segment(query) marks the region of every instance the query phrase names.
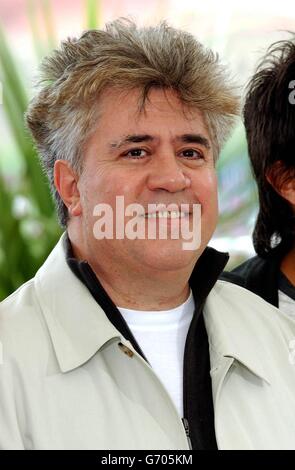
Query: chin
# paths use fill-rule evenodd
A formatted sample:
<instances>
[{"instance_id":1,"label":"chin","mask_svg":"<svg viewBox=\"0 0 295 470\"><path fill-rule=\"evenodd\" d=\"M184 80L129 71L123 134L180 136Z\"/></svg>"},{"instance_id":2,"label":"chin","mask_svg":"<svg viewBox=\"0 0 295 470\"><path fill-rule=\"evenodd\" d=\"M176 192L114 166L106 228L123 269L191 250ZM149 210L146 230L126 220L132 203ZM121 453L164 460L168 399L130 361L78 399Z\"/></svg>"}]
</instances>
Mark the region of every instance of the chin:
<instances>
[{"instance_id":1,"label":"chin","mask_svg":"<svg viewBox=\"0 0 295 470\"><path fill-rule=\"evenodd\" d=\"M149 245L144 247L141 251L141 263L152 268L160 270L175 270L185 268L191 265L194 265L198 256L198 250L182 250L182 241L176 240L156 240L154 241L149 241Z\"/></svg>"}]
</instances>

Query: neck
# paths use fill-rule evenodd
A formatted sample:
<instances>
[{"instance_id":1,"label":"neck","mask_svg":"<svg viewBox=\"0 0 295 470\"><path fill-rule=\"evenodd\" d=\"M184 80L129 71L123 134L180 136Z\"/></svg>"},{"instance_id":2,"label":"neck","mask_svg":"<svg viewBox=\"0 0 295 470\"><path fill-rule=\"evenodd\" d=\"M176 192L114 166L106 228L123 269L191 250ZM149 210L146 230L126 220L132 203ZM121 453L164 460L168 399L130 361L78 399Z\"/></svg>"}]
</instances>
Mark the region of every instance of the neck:
<instances>
[{"instance_id":1,"label":"neck","mask_svg":"<svg viewBox=\"0 0 295 470\"><path fill-rule=\"evenodd\" d=\"M99 264L88 255L87 247L82 247L74 232L68 228L68 233L75 258L82 260L86 260L96 275L99 281L116 306L123 308L127 308L137 310L143 310L156 311L172 309L180 305L186 301L190 292L189 279L196 260L190 265L180 269L160 271L152 268L143 270L141 266L136 265L126 267L121 263L114 264L112 257L108 257L102 250L100 255Z\"/></svg>"},{"instance_id":2,"label":"neck","mask_svg":"<svg viewBox=\"0 0 295 470\"><path fill-rule=\"evenodd\" d=\"M120 285L115 282L110 284L107 279L101 277L95 272L104 288L112 300L118 307L136 310L155 311L168 310L177 307L186 301L189 296L190 288L188 282L184 283L180 283L178 278L177 285L174 283L154 282L148 281L145 277L145 280L137 280L136 286L134 283L134 278L129 284ZM129 288L131 284L133 288Z\"/></svg>"},{"instance_id":3,"label":"neck","mask_svg":"<svg viewBox=\"0 0 295 470\"><path fill-rule=\"evenodd\" d=\"M282 261L280 268L283 273L288 279L293 286L295 286L295 244L292 249L285 256Z\"/></svg>"}]
</instances>

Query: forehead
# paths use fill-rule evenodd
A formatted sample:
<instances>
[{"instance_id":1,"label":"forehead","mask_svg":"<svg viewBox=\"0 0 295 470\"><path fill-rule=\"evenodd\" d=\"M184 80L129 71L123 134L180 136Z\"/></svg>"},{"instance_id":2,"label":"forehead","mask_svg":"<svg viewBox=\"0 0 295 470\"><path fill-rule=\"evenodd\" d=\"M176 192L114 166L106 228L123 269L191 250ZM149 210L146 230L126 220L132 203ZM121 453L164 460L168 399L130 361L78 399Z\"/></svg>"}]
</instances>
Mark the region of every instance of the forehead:
<instances>
[{"instance_id":1,"label":"forehead","mask_svg":"<svg viewBox=\"0 0 295 470\"><path fill-rule=\"evenodd\" d=\"M129 91L110 88L102 94L99 103L99 115L100 115L98 128L111 128L113 131L124 128L129 128L130 132L134 130L146 132L150 128L157 129L161 124L173 133L174 129L177 133L182 132L196 131L201 132L208 136L208 132L202 112L196 108L186 106L179 98L175 91L157 88L151 89L145 101L144 106L141 106L142 100L142 92L139 88Z\"/></svg>"}]
</instances>

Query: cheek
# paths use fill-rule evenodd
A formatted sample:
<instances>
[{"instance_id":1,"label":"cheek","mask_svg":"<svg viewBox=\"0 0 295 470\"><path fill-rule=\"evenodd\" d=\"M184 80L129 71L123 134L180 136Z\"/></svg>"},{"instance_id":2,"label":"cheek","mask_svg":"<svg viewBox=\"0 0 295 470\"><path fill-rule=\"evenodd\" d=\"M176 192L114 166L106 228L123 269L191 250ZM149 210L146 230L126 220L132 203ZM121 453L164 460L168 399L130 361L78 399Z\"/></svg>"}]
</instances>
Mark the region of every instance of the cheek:
<instances>
[{"instance_id":1,"label":"cheek","mask_svg":"<svg viewBox=\"0 0 295 470\"><path fill-rule=\"evenodd\" d=\"M202 211L205 212L207 208L217 209L218 202L217 193L217 177L215 171L209 170L205 171L194 181L193 186L194 193L196 194L197 198L202 206Z\"/></svg>"},{"instance_id":2,"label":"cheek","mask_svg":"<svg viewBox=\"0 0 295 470\"><path fill-rule=\"evenodd\" d=\"M144 186L144 177L136 172L128 171L120 169L116 171L110 172L106 179L101 181L103 190L102 193L107 200L105 201L111 204L114 204L116 200L116 196L124 196L125 205L128 205L130 203L136 203L141 193Z\"/></svg>"},{"instance_id":3,"label":"cheek","mask_svg":"<svg viewBox=\"0 0 295 470\"><path fill-rule=\"evenodd\" d=\"M81 186L81 196L82 203L88 212L93 210L93 208L96 204L105 203L113 207L116 207L116 196L124 196L125 205L131 202L134 203L137 199L138 188L140 185L138 181L138 177L130 175L130 172L118 171L111 170L101 172L94 177L90 175L84 180Z\"/></svg>"}]
</instances>

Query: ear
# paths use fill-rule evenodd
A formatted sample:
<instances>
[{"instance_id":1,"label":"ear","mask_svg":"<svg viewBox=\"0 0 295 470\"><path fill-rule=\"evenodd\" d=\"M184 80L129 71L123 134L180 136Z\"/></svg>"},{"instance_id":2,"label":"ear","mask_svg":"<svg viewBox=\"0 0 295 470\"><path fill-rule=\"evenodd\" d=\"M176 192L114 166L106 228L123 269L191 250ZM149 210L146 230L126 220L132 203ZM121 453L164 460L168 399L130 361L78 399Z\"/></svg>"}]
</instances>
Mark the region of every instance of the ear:
<instances>
[{"instance_id":1,"label":"ear","mask_svg":"<svg viewBox=\"0 0 295 470\"><path fill-rule=\"evenodd\" d=\"M78 188L78 177L70 165L68 161L62 160L56 160L54 167L54 183L57 190L64 203L68 209L70 216L78 216L82 214L82 209L80 199L80 194Z\"/></svg>"},{"instance_id":2,"label":"ear","mask_svg":"<svg viewBox=\"0 0 295 470\"><path fill-rule=\"evenodd\" d=\"M280 194L281 192L282 197L284 198L291 204L295 207L295 180L293 177L293 179L285 183L281 189Z\"/></svg>"},{"instance_id":3,"label":"ear","mask_svg":"<svg viewBox=\"0 0 295 470\"><path fill-rule=\"evenodd\" d=\"M291 204L295 206L295 177L286 178L286 181L283 180L286 174L282 169L284 165L283 161L278 161L274 163L274 164L268 172L266 176L267 180L278 194Z\"/></svg>"}]
</instances>

